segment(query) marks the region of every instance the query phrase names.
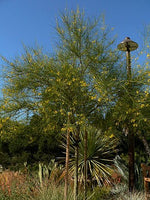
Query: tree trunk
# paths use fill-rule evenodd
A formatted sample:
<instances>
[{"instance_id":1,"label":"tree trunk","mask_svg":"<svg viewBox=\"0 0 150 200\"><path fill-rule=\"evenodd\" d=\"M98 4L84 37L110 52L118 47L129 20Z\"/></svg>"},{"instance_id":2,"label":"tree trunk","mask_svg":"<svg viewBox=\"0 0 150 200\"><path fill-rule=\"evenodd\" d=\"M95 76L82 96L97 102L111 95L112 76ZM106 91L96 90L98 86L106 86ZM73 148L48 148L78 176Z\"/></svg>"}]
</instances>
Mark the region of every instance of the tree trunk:
<instances>
[{"instance_id":1,"label":"tree trunk","mask_svg":"<svg viewBox=\"0 0 150 200\"><path fill-rule=\"evenodd\" d=\"M76 146L75 149L75 168L74 183L74 200L77 200L78 198L78 146Z\"/></svg>"},{"instance_id":2,"label":"tree trunk","mask_svg":"<svg viewBox=\"0 0 150 200\"><path fill-rule=\"evenodd\" d=\"M129 192L133 193L132 192L134 191L135 181L135 177L134 162L134 134L129 128L128 140L129 138Z\"/></svg>"},{"instance_id":3,"label":"tree trunk","mask_svg":"<svg viewBox=\"0 0 150 200\"><path fill-rule=\"evenodd\" d=\"M69 166L69 154L70 140L70 131L68 127L67 133L66 144L67 142L66 147L66 155L65 170L65 181L64 196L64 200L67 200L68 196L68 180ZM69 115L68 117L68 122L69 120Z\"/></svg>"},{"instance_id":4,"label":"tree trunk","mask_svg":"<svg viewBox=\"0 0 150 200\"><path fill-rule=\"evenodd\" d=\"M84 200L87 200L87 132L85 129L84 142Z\"/></svg>"},{"instance_id":5,"label":"tree trunk","mask_svg":"<svg viewBox=\"0 0 150 200\"><path fill-rule=\"evenodd\" d=\"M74 200L78 200L78 166L79 152L79 137L80 129L78 126L77 129L75 137L75 167L74 182Z\"/></svg>"},{"instance_id":6,"label":"tree trunk","mask_svg":"<svg viewBox=\"0 0 150 200\"><path fill-rule=\"evenodd\" d=\"M139 137L142 141L144 145L146 151L149 157L150 157L150 149L147 141L145 137L143 136L139 136Z\"/></svg>"}]
</instances>

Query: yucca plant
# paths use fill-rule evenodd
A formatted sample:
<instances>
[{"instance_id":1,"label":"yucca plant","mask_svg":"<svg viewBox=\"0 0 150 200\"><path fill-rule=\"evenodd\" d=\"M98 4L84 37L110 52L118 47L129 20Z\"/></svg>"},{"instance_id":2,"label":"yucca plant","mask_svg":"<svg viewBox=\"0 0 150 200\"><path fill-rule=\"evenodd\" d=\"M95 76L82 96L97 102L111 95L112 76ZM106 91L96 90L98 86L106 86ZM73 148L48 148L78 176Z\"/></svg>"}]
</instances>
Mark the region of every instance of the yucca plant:
<instances>
[{"instance_id":1,"label":"yucca plant","mask_svg":"<svg viewBox=\"0 0 150 200\"><path fill-rule=\"evenodd\" d=\"M104 135L101 131L91 127L90 127L88 128L87 129L87 179L91 181L91 182L96 181L98 185L109 182L109 177L113 171L112 164L113 164L113 160L115 156L117 149L116 150L117 143L116 139L110 138L109 137ZM84 133L81 132L80 139L81 137L81 142L79 147L80 151L79 160L79 172L81 180L80 181L82 180L83 174L84 164L83 166L84 152Z\"/></svg>"},{"instance_id":2,"label":"yucca plant","mask_svg":"<svg viewBox=\"0 0 150 200\"><path fill-rule=\"evenodd\" d=\"M92 127L88 127L87 130L87 180L91 185L92 187L94 183L95 183L99 185L106 184L110 183L110 177L113 171L114 170L112 166L114 157L115 157L117 150L117 140L114 138L108 138L110 137L104 135L101 131L96 129ZM79 177L79 182L83 184L84 178L84 131L80 130L80 135L79 152L78 169ZM69 168L70 176L74 177L75 163L74 153L75 147L74 148L75 140L72 133L70 144L70 155ZM66 144L64 143L61 145L65 148Z\"/></svg>"}]
</instances>

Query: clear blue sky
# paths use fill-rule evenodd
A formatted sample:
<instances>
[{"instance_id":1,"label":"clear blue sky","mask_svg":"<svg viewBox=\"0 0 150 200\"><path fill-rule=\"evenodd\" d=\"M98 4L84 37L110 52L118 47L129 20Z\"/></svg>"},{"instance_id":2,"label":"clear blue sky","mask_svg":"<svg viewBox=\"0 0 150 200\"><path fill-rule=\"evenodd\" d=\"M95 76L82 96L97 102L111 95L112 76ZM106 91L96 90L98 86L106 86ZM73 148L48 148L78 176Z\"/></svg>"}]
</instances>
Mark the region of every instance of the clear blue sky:
<instances>
[{"instance_id":1,"label":"clear blue sky","mask_svg":"<svg viewBox=\"0 0 150 200\"><path fill-rule=\"evenodd\" d=\"M93 17L101 15L103 12L105 15L105 20L108 25L115 28L114 33L118 35L118 42L122 41L126 36L130 36L132 40L138 42L140 47L141 40L139 33L143 31L144 25L150 24L150 0L84 0L0 0L0 54L8 58L12 58L16 56L22 52L22 44L33 46L37 43L41 46L47 51L51 51L52 47L54 47L55 35L55 30L54 30L56 18L58 17L60 12L64 11L65 8L71 9L75 9L78 7L85 10L86 15ZM1 60L0 63L1 66Z\"/></svg>"},{"instance_id":2,"label":"clear blue sky","mask_svg":"<svg viewBox=\"0 0 150 200\"><path fill-rule=\"evenodd\" d=\"M150 0L85 0L0 0L0 54L7 57L13 57L18 54L22 51L22 44L33 46L37 43L47 50L50 50L53 45L54 48L55 32L54 30L56 17L60 16L59 15L60 11L64 11L65 8L72 9L76 9L78 5L80 8L85 10L86 15L91 16L98 16L102 13L106 14L105 15L106 23L115 28L115 32L118 36L118 42L122 41L124 37L129 36L135 41L139 43L141 38L139 37L140 33L145 25L150 24Z\"/></svg>"}]
</instances>

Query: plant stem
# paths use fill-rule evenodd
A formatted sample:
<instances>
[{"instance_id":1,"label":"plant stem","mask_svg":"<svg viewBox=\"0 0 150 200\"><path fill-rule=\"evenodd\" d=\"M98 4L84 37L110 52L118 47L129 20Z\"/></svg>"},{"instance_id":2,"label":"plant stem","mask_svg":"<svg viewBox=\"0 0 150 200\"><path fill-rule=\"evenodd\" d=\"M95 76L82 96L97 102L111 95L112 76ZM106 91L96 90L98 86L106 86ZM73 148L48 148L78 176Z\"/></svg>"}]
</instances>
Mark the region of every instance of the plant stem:
<instances>
[{"instance_id":1,"label":"plant stem","mask_svg":"<svg viewBox=\"0 0 150 200\"><path fill-rule=\"evenodd\" d=\"M70 140L70 131L68 127L67 131L67 135L66 142L67 142L66 149L66 156L65 171L65 181L64 196L64 200L67 200L68 196L68 180L69 166L69 154ZM68 117L68 122L69 120L69 115Z\"/></svg>"},{"instance_id":2,"label":"plant stem","mask_svg":"<svg viewBox=\"0 0 150 200\"><path fill-rule=\"evenodd\" d=\"M74 186L74 200L77 200L78 198L78 166L79 152L79 137L80 129L78 126L77 129L75 137L76 141L75 148L75 171Z\"/></svg>"},{"instance_id":3,"label":"plant stem","mask_svg":"<svg viewBox=\"0 0 150 200\"><path fill-rule=\"evenodd\" d=\"M87 131L85 130L84 145L84 200L87 200Z\"/></svg>"}]
</instances>

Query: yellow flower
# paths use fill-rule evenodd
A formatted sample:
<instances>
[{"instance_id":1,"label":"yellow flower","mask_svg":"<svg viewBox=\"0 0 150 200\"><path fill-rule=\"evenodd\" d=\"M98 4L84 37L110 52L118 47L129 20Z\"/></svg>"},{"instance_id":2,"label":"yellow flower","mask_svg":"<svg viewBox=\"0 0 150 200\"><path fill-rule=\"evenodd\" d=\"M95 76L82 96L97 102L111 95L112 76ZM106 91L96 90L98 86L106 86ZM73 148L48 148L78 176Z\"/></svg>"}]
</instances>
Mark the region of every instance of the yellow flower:
<instances>
[{"instance_id":1,"label":"yellow flower","mask_svg":"<svg viewBox=\"0 0 150 200\"><path fill-rule=\"evenodd\" d=\"M70 82L69 80L68 85L71 85L71 81Z\"/></svg>"},{"instance_id":2,"label":"yellow flower","mask_svg":"<svg viewBox=\"0 0 150 200\"><path fill-rule=\"evenodd\" d=\"M91 96L91 100L94 100L98 97L95 96Z\"/></svg>"},{"instance_id":3,"label":"yellow flower","mask_svg":"<svg viewBox=\"0 0 150 200\"><path fill-rule=\"evenodd\" d=\"M60 129L62 130L60 131L66 131L68 129L65 127Z\"/></svg>"},{"instance_id":4,"label":"yellow flower","mask_svg":"<svg viewBox=\"0 0 150 200\"><path fill-rule=\"evenodd\" d=\"M64 113L63 109L60 109L60 113L63 114Z\"/></svg>"},{"instance_id":5,"label":"yellow flower","mask_svg":"<svg viewBox=\"0 0 150 200\"><path fill-rule=\"evenodd\" d=\"M135 119L131 119L131 122L135 122Z\"/></svg>"},{"instance_id":6,"label":"yellow flower","mask_svg":"<svg viewBox=\"0 0 150 200\"><path fill-rule=\"evenodd\" d=\"M88 85L83 81L80 81L81 86L85 87L86 86Z\"/></svg>"},{"instance_id":7,"label":"yellow flower","mask_svg":"<svg viewBox=\"0 0 150 200\"><path fill-rule=\"evenodd\" d=\"M133 125L133 127L137 127L138 126L135 122Z\"/></svg>"},{"instance_id":8,"label":"yellow flower","mask_svg":"<svg viewBox=\"0 0 150 200\"><path fill-rule=\"evenodd\" d=\"M56 81L59 82L62 80L59 78L57 78Z\"/></svg>"},{"instance_id":9,"label":"yellow flower","mask_svg":"<svg viewBox=\"0 0 150 200\"><path fill-rule=\"evenodd\" d=\"M101 98L98 98L98 102L101 102Z\"/></svg>"},{"instance_id":10,"label":"yellow flower","mask_svg":"<svg viewBox=\"0 0 150 200\"><path fill-rule=\"evenodd\" d=\"M7 119L2 119L2 123L5 123Z\"/></svg>"},{"instance_id":11,"label":"yellow flower","mask_svg":"<svg viewBox=\"0 0 150 200\"><path fill-rule=\"evenodd\" d=\"M114 136L114 134L112 134L108 137L113 138Z\"/></svg>"},{"instance_id":12,"label":"yellow flower","mask_svg":"<svg viewBox=\"0 0 150 200\"><path fill-rule=\"evenodd\" d=\"M146 96L145 94L146 98L149 94L149 92L147 91L145 91Z\"/></svg>"},{"instance_id":13,"label":"yellow flower","mask_svg":"<svg viewBox=\"0 0 150 200\"><path fill-rule=\"evenodd\" d=\"M68 116L71 116L72 114L72 112L68 112Z\"/></svg>"},{"instance_id":14,"label":"yellow flower","mask_svg":"<svg viewBox=\"0 0 150 200\"><path fill-rule=\"evenodd\" d=\"M150 54L147 54L147 58L149 58L150 60Z\"/></svg>"}]
</instances>

